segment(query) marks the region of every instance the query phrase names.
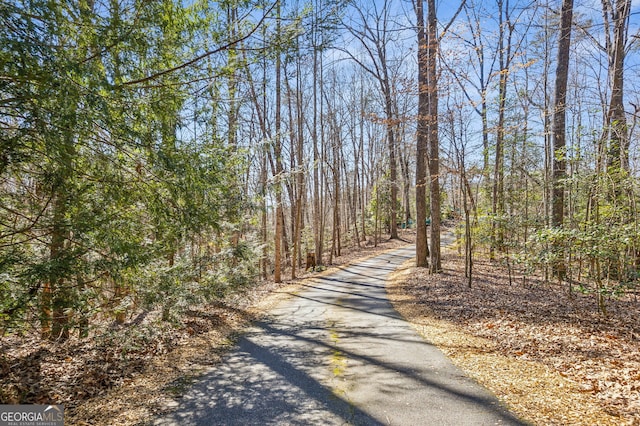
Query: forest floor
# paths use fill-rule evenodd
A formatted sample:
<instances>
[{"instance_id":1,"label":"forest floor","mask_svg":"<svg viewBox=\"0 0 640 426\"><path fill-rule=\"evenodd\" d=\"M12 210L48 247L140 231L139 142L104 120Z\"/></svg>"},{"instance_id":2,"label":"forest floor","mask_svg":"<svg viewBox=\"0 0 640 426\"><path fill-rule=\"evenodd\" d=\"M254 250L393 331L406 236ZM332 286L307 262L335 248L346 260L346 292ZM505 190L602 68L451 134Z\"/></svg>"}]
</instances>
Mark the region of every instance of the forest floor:
<instances>
[{"instance_id":1,"label":"forest floor","mask_svg":"<svg viewBox=\"0 0 640 426\"><path fill-rule=\"evenodd\" d=\"M640 301L631 297L608 300L608 317L598 314L594 295L573 294L569 297L564 287L514 275L510 285L508 272L496 264L480 259L475 259L473 287L468 289L464 275L464 259L453 250L444 249L444 274L430 275L408 263L397 271L388 292L396 308L431 342L437 345L470 376L490 389L516 413L536 424L553 425L640 425ZM185 392L197 377L213 368L247 325L296 288L303 279L318 273L306 273L297 280L277 284L267 281L224 301L189 311L179 324L162 323L155 312L142 313L125 325L90 339L72 339L64 344L17 336L0 337L0 403L64 403L68 425L140 425L175 407L175 399ZM360 250L344 251L329 270L407 243L385 240L377 247L365 246ZM402 234L404 240L414 241L410 231Z\"/></svg>"},{"instance_id":2,"label":"forest floor","mask_svg":"<svg viewBox=\"0 0 640 426\"><path fill-rule=\"evenodd\" d=\"M272 281L264 281L240 293L214 304L190 309L177 323L160 322L159 312L139 312L124 325L100 324L100 331L88 339L73 338L63 343L42 340L38 337L11 335L0 337L0 404L31 403L64 404L66 425L133 425L144 424L161 414L174 408L175 398L183 394L196 379L217 364L244 329L306 278L328 273L357 259L372 256L386 250L406 245L407 241L389 239L385 236L376 247L370 240L360 248L344 249L341 256L333 259L333 263L325 272L303 272L298 279L277 284ZM38 331L33 329L32 336L36 336Z\"/></svg>"},{"instance_id":3,"label":"forest floor","mask_svg":"<svg viewBox=\"0 0 640 426\"><path fill-rule=\"evenodd\" d=\"M519 416L541 425L640 425L640 302L635 295L608 300L608 313L606 317L598 312L594 295L568 294L567 287L513 275L510 283L508 271L496 264L480 258L475 260L472 288L468 287L464 272L464 258L450 248L443 251L443 274L431 275L408 262L396 272L388 291L396 309L429 341L436 345L470 376L491 390Z\"/></svg>"}]
</instances>

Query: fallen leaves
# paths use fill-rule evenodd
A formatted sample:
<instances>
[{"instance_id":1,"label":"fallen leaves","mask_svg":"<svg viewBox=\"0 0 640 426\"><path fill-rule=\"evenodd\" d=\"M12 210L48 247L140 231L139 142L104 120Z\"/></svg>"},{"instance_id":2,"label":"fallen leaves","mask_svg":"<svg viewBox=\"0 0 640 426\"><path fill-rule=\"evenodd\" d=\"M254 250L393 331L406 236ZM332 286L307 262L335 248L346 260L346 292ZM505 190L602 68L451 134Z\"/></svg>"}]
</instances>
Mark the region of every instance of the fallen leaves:
<instances>
[{"instance_id":1,"label":"fallen leaves","mask_svg":"<svg viewBox=\"0 0 640 426\"><path fill-rule=\"evenodd\" d=\"M71 339L63 344L48 341L35 337L13 335L0 338L0 403L11 404L23 403L64 404L67 423L77 425L134 425L148 422L160 413L171 410L176 406L175 398L179 397L196 377L213 367L251 319L268 309L297 288L295 283L276 284L272 281L265 281L243 293L209 306L194 307L182 319L181 324L175 325L160 321L158 312L142 312L131 324L109 333L110 323L98 324L102 328L90 339ZM333 260L338 265L346 264L358 258L405 245L405 241L384 239L376 248L373 242L360 249L344 250L344 255Z\"/></svg>"},{"instance_id":2,"label":"fallen leaves","mask_svg":"<svg viewBox=\"0 0 640 426\"><path fill-rule=\"evenodd\" d=\"M609 314L606 318L599 314L593 298L580 294L567 295L566 287L513 276L514 285L509 285L508 272L487 261L475 260L473 288L468 288L464 274L464 261L451 251L445 251L444 274L434 275L412 267L405 268L389 291L396 307L404 316L413 322L424 336L438 346L473 377L491 389L519 414L537 424L615 425L640 425L640 341L636 338L640 333L640 303L631 297L608 301Z\"/></svg>"}]
</instances>

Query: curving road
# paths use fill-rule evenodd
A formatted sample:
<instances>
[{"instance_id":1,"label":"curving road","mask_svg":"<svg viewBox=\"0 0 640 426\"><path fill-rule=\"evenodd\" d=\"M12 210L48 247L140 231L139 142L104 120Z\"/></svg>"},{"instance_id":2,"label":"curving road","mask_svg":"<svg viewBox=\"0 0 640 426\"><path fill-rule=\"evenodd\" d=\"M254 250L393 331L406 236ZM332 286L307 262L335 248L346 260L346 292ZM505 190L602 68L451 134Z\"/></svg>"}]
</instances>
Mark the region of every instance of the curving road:
<instances>
[{"instance_id":1,"label":"curving road","mask_svg":"<svg viewBox=\"0 0 640 426\"><path fill-rule=\"evenodd\" d=\"M223 363L201 378L180 401L179 407L171 415L157 420L156 425L519 425L525 424L503 408L491 394L466 377L436 348L425 341L395 312L386 296L385 286L388 275L404 261L414 256L414 246L409 246L355 264L331 274L311 280L272 311L267 319L257 324L242 337Z\"/></svg>"}]
</instances>

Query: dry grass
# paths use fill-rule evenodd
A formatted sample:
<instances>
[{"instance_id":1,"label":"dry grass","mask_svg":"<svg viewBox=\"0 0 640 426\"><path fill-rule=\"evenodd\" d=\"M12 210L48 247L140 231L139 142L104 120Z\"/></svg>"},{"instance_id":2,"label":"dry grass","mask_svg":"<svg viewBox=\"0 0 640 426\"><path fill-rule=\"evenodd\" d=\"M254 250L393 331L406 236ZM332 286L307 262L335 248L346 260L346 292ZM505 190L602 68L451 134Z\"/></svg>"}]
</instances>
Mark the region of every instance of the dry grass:
<instances>
[{"instance_id":1,"label":"dry grass","mask_svg":"<svg viewBox=\"0 0 640 426\"><path fill-rule=\"evenodd\" d=\"M510 285L507 272L488 262L476 261L473 288L467 288L463 260L451 250L446 250L443 263L445 270L443 274L433 275L413 267L410 261L397 271L389 291L395 307L430 341L435 344L468 374L491 390L520 416L541 425L640 425L640 332L639 328L640 306L636 301L628 299L610 301L608 318L598 315L593 296L568 295L565 289L529 280L524 286L520 276L517 284Z\"/></svg>"}]
</instances>

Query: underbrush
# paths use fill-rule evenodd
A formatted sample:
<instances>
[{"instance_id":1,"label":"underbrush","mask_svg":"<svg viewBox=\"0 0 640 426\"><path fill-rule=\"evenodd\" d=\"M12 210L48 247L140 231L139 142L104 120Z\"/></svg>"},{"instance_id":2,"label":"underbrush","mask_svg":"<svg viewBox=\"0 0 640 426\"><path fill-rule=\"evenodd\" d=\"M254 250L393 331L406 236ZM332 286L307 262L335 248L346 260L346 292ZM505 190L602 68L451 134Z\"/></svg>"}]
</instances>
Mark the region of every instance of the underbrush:
<instances>
[{"instance_id":1,"label":"underbrush","mask_svg":"<svg viewBox=\"0 0 640 426\"><path fill-rule=\"evenodd\" d=\"M471 288L465 276L464 259L448 249L443 260L444 272L436 275L411 267L391 291L398 309L410 320L429 331L424 335L436 343L472 376L490 388L519 413L539 424L640 424L640 303L630 294L609 297L607 315L600 312L591 295L568 291L566 286L517 274L502 265L479 258L475 260ZM435 323L442 325L440 332L431 329ZM482 339L481 345L471 344L474 339Z\"/></svg>"}]
</instances>

